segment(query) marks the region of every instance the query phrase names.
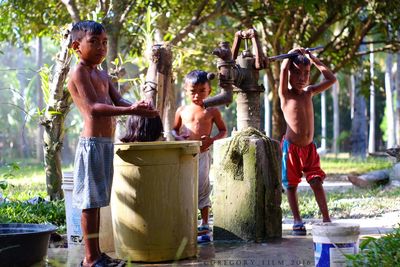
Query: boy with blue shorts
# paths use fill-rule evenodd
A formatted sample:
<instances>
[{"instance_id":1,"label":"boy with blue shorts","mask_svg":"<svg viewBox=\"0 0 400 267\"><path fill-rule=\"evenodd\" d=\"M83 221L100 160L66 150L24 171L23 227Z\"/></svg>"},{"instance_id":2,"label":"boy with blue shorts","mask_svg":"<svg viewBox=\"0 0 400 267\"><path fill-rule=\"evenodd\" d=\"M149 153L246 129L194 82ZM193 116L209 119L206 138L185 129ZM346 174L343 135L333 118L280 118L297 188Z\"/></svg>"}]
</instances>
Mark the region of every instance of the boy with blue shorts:
<instances>
[{"instance_id":1,"label":"boy with blue shorts","mask_svg":"<svg viewBox=\"0 0 400 267\"><path fill-rule=\"evenodd\" d=\"M320 161L313 138L314 138L314 113L312 99L313 96L326 90L337 81L334 75L319 59L303 48L300 48L289 51L298 55L284 60L281 66L280 78L279 95L281 103L281 107L287 125L287 129L281 143L282 151L282 181L284 186L287 190L288 202L294 217L293 232L294 235L306 235L306 230L299 211L297 196L297 188L303 174L303 172L314 193L315 197L323 218L323 222L330 222L330 218L329 214L324 190L322 185L325 174L320 167ZM320 71L324 78L319 84L310 85L309 82L311 63ZM288 82L291 88L288 88Z\"/></svg>"},{"instance_id":2,"label":"boy with blue shorts","mask_svg":"<svg viewBox=\"0 0 400 267\"><path fill-rule=\"evenodd\" d=\"M84 237L85 249L85 257L80 266L92 266L96 267L107 266L121 266L123 262L111 258L100 251L99 244L100 208L109 205L113 172L113 140L115 129L115 121L114 116L132 114L149 117L154 117L158 115L157 111L152 109L151 105L144 101L133 104L123 98L114 87L106 71L101 71L96 67L106 58L107 48L107 37L104 26L93 21L80 21L74 25L71 31L72 47L77 53L80 59L76 67L70 74L68 89L74 102L83 118L84 123L76 152L74 170L73 207L82 209L81 226Z\"/></svg>"}]
</instances>

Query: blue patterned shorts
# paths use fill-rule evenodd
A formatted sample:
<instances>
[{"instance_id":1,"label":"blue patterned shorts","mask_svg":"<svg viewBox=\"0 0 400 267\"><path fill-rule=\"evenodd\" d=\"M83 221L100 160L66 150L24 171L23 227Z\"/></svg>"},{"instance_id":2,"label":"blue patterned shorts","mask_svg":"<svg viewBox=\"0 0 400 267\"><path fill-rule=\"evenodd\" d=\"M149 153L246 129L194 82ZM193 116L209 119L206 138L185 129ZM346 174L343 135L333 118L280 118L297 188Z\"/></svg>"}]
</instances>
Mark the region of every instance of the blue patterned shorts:
<instances>
[{"instance_id":1,"label":"blue patterned shorts","mask_svg":"<svg viewBox=\"0 0 400 267\"><path fill-rule=\"evenodd\" d=\"M94 137L80 137L76 151L74 167L74 183L72 204L74 208L83 209L96 208L108 206L110 201L113 172L113 163L114 147L113 142L110 138Z\"/></svg>"}]
</instances>

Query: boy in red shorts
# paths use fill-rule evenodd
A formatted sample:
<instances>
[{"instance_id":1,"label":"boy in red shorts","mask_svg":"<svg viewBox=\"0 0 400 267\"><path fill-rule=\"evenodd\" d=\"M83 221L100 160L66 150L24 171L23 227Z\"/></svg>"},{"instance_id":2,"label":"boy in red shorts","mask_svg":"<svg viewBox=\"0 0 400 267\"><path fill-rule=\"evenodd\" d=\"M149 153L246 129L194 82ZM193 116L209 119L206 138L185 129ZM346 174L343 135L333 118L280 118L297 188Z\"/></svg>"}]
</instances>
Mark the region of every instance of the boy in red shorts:
<instances>
[{"instance_id":1,"label":"boy in red shorts","mask_svg":"<svg viewBox=\"0 0 400 267\"><path fill-rule=\"evenodd\" d=\"M282 181L284 186L287 190L288 201L294 218L293 235L306 235L306 230L300 214L297 197L297 188L303 174L304 174L314 193L315 197L323 218L323 222L330 222L330 218L329 214L324 190L322 184L325 177L325 174L320 167L320 161L313 138L314 136L314 113L312 99L313 96L326 90L337 81L334 74L317 58L303 48L298 48L290 51L289 53L296 53L299 55L283 60L281 67L279 93L281 103L281 107L287 125L287 129L281 143L282 153ZM324 80L316 85L309 85L309 81L311 62L322 73ZM291 88L287 87L289 83Z\"/></svg>"}]
</instances>

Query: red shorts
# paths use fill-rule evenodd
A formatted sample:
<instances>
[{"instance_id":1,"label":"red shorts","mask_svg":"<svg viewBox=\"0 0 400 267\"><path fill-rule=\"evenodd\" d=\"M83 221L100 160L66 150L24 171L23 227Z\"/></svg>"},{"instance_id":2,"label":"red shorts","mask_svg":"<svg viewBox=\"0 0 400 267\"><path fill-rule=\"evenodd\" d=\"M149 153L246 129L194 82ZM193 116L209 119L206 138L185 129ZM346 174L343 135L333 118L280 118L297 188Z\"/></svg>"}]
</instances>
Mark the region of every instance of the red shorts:
<instances>
[{"instance_id":1,"label":"red shorts","mask_svg":"<svg viewBox=\"0 0 400 267\"><path fill-rule=\"evenodd\" d=\"M315 143L313 142L306 146L302 147L292 144L287 140L283 137L281 142L282 156L282 181L283 185L287 188L293 186L297 186L301 181L304 172L307 182L309 182L314 178L319 177L322 181L326 176L326 175L320 166L320 160L319 156L317 152Z\"/></svg>"}]
</instances>

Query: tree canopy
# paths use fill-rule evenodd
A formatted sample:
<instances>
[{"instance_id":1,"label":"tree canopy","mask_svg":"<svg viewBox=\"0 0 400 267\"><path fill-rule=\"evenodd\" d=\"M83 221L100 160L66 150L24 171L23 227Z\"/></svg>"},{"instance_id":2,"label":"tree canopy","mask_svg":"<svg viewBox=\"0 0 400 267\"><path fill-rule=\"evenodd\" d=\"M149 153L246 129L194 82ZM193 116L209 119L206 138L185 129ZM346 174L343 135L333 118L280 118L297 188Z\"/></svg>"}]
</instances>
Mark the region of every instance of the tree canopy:
<instances>
[{"instance_id":1,"label":"tree canopy","mask_svg":"<svg viewBox=\"0 0 400 267\"><path fill-rule=\"evenodd\" d=\"M109 72L118 72L123 68L113 68L109 63L118 58L119 63L133 62L135 66L134 75L146 73L146 51L154 42L166 42L172 46L174 58L174 73L178 81L193 68L216 72L216 58L211 53L221 40L232 42L236 31L253 27L259 32L262 47L266 55L270 56L286 53L295 46L312 47L322 45L324 49L317 56L337 74L365 68L362 56L372 52L396 52L400 50L400 44L398 30L400 26L400 0L385 1L371 0L286 0L282 1L214 0L186 1L168 0L61 0L34 1L16 0L0 0L0 51L10 60L1 65L22 63L14 53L14 49L8 51L5 44L16 46L28 52L32 51L32 40L38 37L46 37L59 44L62 39L62 31L66 25L80 20L91 19L103 23L109 36L109 48L107 62L103 67L110 68ZM24 101L17 99L9 99L11 104L19 108L7 113L7 108L2 106L0 110L15 129L24 117L20 111L32 96L32 86L24 81L17 73L7 72L1 79L8 79L6 89L20 94ZM270 62L265 70L272 95L273 137L279 139L285 130L285 126L277 92L279 78L280 62ZM361 45L374 43L373 51L366 49L360 50ZM30 64L28 68L33 69L32 76L37 75L37 66ZM361 93L366 95L370 92L361 85ZM312 75L312 83L318 79L319 72ZM15 139L10 128L6 135ZM364 84L369 79L366 74ZM377 117L382 118L382 114Z\"/></svg>"},{"instance_id":2,"label":"tree canopy","mask_svg":"<svg viewBox=\"0 0 400 267\"><path fill-rule=\"evenodd\" d=\"M47 36L58 41L61 28L66 24L83 19L94 19L103 23L106 27L110 36L109 63L119 55L139 58L145 55L146 44L152 37L157 42L164 41L172 44L176 62L174 71L181 77L190 69L199 68L211 71L216 69L215 57L211 55L212 49L217 46L218 42L223 40L232 41L235 32L250 27L255 27L262 35L262 46L268 56L285 53L295 46L311 47L323 44L324 50L317 55L336 72L353 69L360 66L360 56L371 52L388 51L399 51L400 47L399 38L396 32L400 25L400 0L386 1L346 0L319 0L303 1L297 0L275 1L250 1L244 0L232 1L224 0L182 1L176 0L164 1L141 0L137 1L127 0L70 0L38 2L29 2L21 0L8 0L0 2L0 41L15 44L28 50L28 45L32 38L39 36ZM280 110L277 94L277 84L279 76L279 61L268 65L266 71L273 96L273 136L277 138L282 134L285 125ZM374 42L374 51L360 51L360 45ZM146 26L146 18L150 11L152 22ZM313 76L313 82L318 78L316 72ZM144 35L151 38L143 38Z\"/></svg>"}]
</instances>

